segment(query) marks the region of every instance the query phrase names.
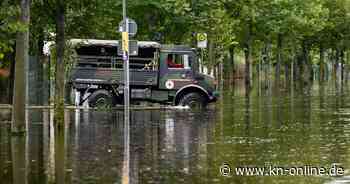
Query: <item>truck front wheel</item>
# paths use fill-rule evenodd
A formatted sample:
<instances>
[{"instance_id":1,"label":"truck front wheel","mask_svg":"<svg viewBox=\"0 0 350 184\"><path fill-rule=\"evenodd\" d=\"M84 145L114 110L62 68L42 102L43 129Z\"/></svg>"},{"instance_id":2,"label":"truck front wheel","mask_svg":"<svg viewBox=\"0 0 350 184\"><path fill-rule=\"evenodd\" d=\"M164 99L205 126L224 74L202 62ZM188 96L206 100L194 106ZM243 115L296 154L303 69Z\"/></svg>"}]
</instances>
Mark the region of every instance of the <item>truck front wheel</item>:
<instances>
[{"instance_id":1,"label":"truck front wheel","mask_svg":"<svg viewBox=\"0 0 350 184\"><path fill-rule=\"evenodd\" d=\"M182 96L180 100L178 105L183 106L188 106L192 109L201 109L205 108L208 102L207 101L204 96L198 93L192 92L193 93L184 94L186 95Z\"/></svg>"},{"instance_id":2,"label":"truck front wheel","mask_svg":"<svg viewBox=\"0 0 350 184\"><path fill-rule=\"evenodd\" d=\"M108 108L113 106L114 105L113 100L113 98L111 94L106 90L98 90L94 92L93 92L91 96L89 97L88 102L90 107L97 108Z\"/></svg>"}]
</instances>

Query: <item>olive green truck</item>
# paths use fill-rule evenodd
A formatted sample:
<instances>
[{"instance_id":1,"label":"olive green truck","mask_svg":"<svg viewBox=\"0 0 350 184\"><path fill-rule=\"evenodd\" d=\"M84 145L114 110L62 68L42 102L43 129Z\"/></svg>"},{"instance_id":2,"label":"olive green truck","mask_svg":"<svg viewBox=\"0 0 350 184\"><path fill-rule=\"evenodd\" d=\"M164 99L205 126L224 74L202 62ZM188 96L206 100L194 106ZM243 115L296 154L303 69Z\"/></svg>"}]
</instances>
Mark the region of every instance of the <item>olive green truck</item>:
<instances>
[{"instance_id":1,"label":"olive green truck","mask_svg":"<svg viewBox=\"0 0 350 184\"><path fill-rule=\"evenodd\" d=\"M185 46L167 45L161 45L156 42L149 42L139 41L137 45L138 47L138 52L137 56L130 56L130 94L131 102L136 104L143 101L152 102L163 104L169 104L177 106L204 107L209 103L216 101L218 94L215 90L216 81L210 76L197 72L198 61L195 50ZM88 104L90 107L113 106L124 103L124 79L123 61L122 57L117 55L119 46L118 41L108 40L89 40L74 39L70 41L73 43L76 54L75 60L70 72L68 82L71 93L76 105Z\"/></svg>"}]
</instances>

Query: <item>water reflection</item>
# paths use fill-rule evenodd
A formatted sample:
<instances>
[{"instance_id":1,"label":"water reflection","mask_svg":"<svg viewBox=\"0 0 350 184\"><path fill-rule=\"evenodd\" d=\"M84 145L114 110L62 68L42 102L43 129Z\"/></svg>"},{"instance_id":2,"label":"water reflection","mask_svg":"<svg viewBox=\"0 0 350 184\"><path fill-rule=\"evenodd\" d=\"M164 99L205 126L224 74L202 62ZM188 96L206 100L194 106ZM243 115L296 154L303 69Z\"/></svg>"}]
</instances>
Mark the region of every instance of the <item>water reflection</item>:
<instances>
[{"instance_id":1,"label":"water reflection","mask_svg":"<svg viewBox=\"0 0 350 184\"><path fill-rule=\"evenodd\" d=\"M26 184L28 183L27 179L27 174L28 168L27 170L26 151L26 138L23 136L13 136L11 139L12 164L13 182L15 184Z\"/></svg>"},{"instance_id":2,"label":"water reflection","mask_svg":"<svg viewBox=\"0 0 350 184\"><path fill-rule=\"evenodd\" d=\"M336 162L349 171L350 161L347 156L350 149L350 100L348 87L337 88L335 84L325 84L305 88L295 87L295 91L275 89L266 90L253 88L248 90L236 89L226 92L218 104L204 112L193 112L185 110L160 110L130 111L130 155L129 159L130 183L277 183L337 183L348 181L346 176L338 178L324 177L294 177L290 176L260 177L250 177L234 176L227 178L220 176L219 167L224 161L232 166L264 166L268 163L280 166L300 166L307 165L328 167ZM23 138L10 136L10 124L0 122L0 173L1 183L118 183L122 183L124 156L124 116L122 111L105 112L84 110L65 111L65 127L58 129L53 122L53 112L38 109L28 111L28 136Z\"/></svg>"}]
</instances>

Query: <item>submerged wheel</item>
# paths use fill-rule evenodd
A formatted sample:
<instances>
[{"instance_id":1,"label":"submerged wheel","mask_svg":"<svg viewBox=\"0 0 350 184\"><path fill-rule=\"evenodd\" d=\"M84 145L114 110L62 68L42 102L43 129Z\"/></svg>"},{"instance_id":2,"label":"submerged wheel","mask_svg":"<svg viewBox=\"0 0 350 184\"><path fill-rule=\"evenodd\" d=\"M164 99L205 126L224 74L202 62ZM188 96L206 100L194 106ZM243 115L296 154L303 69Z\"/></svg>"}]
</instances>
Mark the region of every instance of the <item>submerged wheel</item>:
<instances>
[{"instance_id":1,"label":"submerged wheel","mask_svg":"<svg viewBox=\"0 0 350 184\"><path fill-rule=\"evenodd\" d=\"M183 96L181 98L178 105L183 106L188 106L192 109L201 109L205 108L208 102L207 102L206 98L202 95L198 93L192 92L194 93L190 93L186 94Z\"/></svg>"},{"instance_id":2,"label":"submerged wheel","mask_svg":"<svg viewBox=\"0 0 350 184\"><path fill-rule=\"evenodd\" d=\"M108 108L113 106L114 105L113 100L113 96L106 90L98 90L94 92L93 93L89 98L88 101L90 107L99 108Z\"/></svg>"}]
</instances>

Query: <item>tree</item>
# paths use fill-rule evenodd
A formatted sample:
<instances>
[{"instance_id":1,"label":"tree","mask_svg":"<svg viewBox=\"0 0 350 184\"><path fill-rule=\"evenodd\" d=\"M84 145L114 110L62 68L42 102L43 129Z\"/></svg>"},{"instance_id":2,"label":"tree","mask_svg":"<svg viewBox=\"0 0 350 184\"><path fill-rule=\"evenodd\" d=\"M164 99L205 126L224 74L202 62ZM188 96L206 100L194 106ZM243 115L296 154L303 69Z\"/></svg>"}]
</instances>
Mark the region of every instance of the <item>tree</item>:
<instances>
[{"instance_id":1,"label":"tree","mask_svg":"<svg viewBox=\"0 0 350 184\"><path fill-rule=\"evenodd\" d=\"M329 55L336 59L335 63L344 63L349 49L350 36L349 25L350 0L220 0L216 1L202 0L135 0L128 3L128 16L136 20L139 28L136 40L155 40L163 43L195 45L194 33L203 32L208 33L210 49L205 51L205 55L210 55L209 62L205 62L209 68L218 66L220 62L227 61L228 55L235 55L245 61L246 70L245 74L246 82L250 83L255 61L265 60L265 55L269 56L266 62L275 66L276 80L284 70L280 65L285 64L285 71L287 75L289 64L293 61L297 61L297 76L304 76L304 80L309 80L313 69L319 58L322 76L326 62L330 62ZM33 0L32 11L30 50L35 54L41 54L43 41L51 41L55 39L49 36L56 31L57 55L57 71L64 71L65 65L63 59L64 47L64 39L75 38L119 39L121 35L115 30L122 18L121 14L122 0L105 0L101 3L94 1L79 0L71 1L47 0ZM9 62L1 62L4 52L12 52L10 47L14 44L13 33L26 27L21 24L17 24L12 18L18 11L16 4L9 0L2 0L0 6L0 65L9 65ZM55 98L56 104L63 104L64 76L59 72L56 76L56 94L61 97ZM320 51L315 56L315 50Z\"/></svg>"},{"instance_id":2,"label":"tree","mask_svg":"<svg viewBox=\"0 0 350 184\"><path fill-rule=\"evenodd\" d=\"M25 94L26 89L25 68L25 64L28 63L29 57L29 33L30 11L30 0L21 0L20 4L21 12L19 17L19 21L25 26L24 30L18 31L16 39L16 59L15 70L14 93L13 99L12 122L13 120L12 127L12 132L16 134L16 133L20 133L25 132L25 124L26 118L25 114L26 92Z\"/></svg>"},{"instance_id":3,"label":"tree","mask_svg":"<svg viewBox=\"0 0 350 184\"><path fill-rule=\"evenodd\" d=\"M65 41L65 0L56 0L56 56L55 79L55 122L59 124L60 124L64 123L64 104L65 78L65 63L64 59Z\"/></svg>"}]
</instances>

